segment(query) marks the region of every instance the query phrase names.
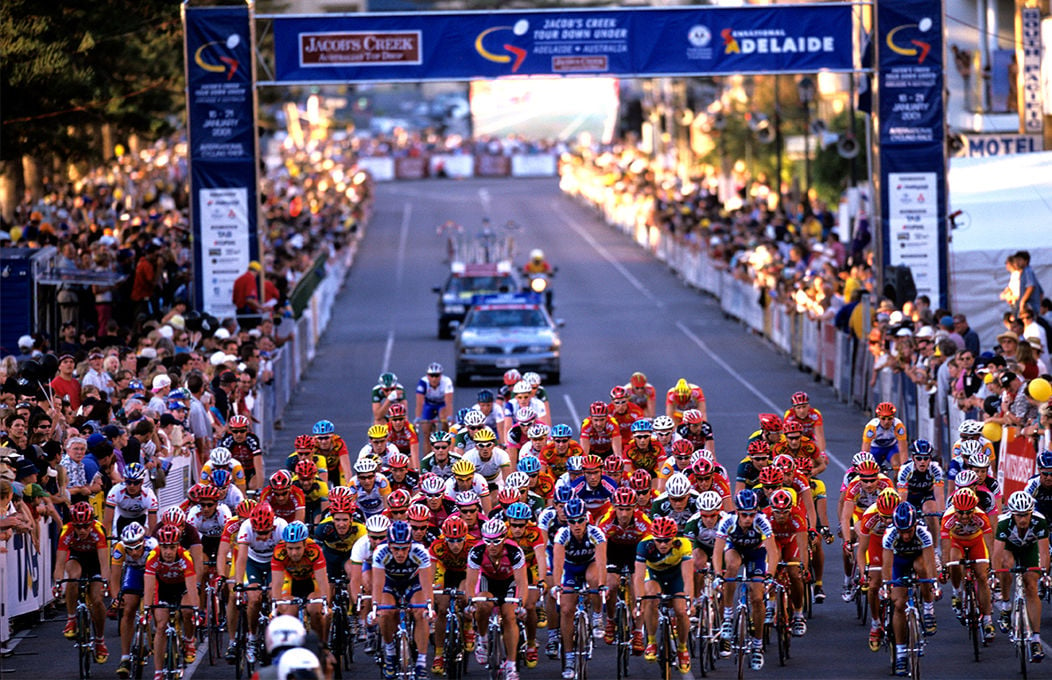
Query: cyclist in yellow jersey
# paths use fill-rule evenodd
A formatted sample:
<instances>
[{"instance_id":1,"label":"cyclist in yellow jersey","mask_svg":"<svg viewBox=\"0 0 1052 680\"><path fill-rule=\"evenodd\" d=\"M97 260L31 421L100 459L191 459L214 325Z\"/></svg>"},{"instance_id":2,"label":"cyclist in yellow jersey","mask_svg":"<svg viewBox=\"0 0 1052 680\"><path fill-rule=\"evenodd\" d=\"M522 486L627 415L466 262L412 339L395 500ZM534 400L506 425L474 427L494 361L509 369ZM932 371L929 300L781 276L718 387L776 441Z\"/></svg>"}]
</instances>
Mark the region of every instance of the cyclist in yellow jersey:
<instances>
[{"instance_id":1,"label":"cyclist in yellow jersey","mask_svg":"<svg viewBox=\"0 0 1052 680\"><path fill-rule=\"evenodd\" d=\"M677 652L678 662L681 672L686 673L690 670L690 657L687 647L686 632L690 630L686 604L693 601L693 553L690 540L684 537L677 537L678 526L674 520L668 517L657 517L651 526L651 536L644 538L637 548L634 580L636 591L651 597L661 594L686 596L686 600L678 598L672 601L679 635ZM647 632L647 641L643 657L648 661L655 661L657 657L657 599L647 599L642 603Z\"/></svg>"}]
</instances>

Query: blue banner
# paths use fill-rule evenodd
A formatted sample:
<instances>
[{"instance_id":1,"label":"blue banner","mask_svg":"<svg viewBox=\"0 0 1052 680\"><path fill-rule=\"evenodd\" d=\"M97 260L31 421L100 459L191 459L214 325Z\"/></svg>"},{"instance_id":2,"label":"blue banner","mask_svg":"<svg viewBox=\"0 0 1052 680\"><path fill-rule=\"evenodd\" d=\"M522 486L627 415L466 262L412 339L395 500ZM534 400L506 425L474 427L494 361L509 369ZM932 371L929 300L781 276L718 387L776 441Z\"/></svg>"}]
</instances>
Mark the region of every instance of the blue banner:
<instances>
[{"instance_id":1,"label":"blue banner","mask_svg":"<svg viewBox=\"0 0 1052 680\"><path fill-rule=\"evenodd\" d=\"M195 307L222 318L233 315L232 293L234 280L247 270L250 261L259 257L257 231L258 210L257 149L258 145L255 99L252 17L248 7L194 7L183 4L186 65L187 104L194 259Z\"/></svg>"},{"instance_id":2,"label":"blue banner","mask_svg":"<svg viewBox=\"0 0 1052 680\"><path fill-rule=\"evenodd\" d=\"M928 0L881 0L876 6L875 46L877 51L879 184L881 204L881 236L883 264L893 266L910 266L918 295L930 296L932 304L947 308L947 204L943 62L944 47L941 3Z\"/></svg>"},{"instance_id":3,"label":"blue banner","mask_svg":"<svg viewBox=\"0 0 1052 680\"><path fill-rule=\"evenodd\" d=\"M288 16L273 15L276 83L459 80L531 75L607 75L623 77L682 75L848 71L854 68L851 5L825 4L817 5L535 11Z\"/></svg>"}]
</instances>

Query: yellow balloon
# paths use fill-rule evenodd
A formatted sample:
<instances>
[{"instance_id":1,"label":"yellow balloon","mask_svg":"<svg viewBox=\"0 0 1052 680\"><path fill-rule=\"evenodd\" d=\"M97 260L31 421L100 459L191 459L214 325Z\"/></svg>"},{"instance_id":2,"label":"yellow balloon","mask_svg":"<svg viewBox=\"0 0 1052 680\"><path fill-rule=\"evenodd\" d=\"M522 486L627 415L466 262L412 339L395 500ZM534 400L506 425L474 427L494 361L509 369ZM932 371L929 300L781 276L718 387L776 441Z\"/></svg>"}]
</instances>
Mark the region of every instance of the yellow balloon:
<instances>
[{"instance_id":1,"label":"yellow balloon","mask_svg":"<svg viewBox=\"0 0 1052 680\"><path fill-rule=\"evenodd\" d=\"M1002 427L1000 423L992 422L987 422L983 425L982 432L983 437L992 442L1000 441L1002 434Z\"/></svg>"},{"instance_id":2,"label":"yellow balloon","mask_svg":"<svg viewBox=\"0 0 1052 680\"><path fill-rule=\"evenodd\" d=\"M1045 402L1052 398L1052 385L1046 380L1042 378L1036 378L1030 382L1028 387L1029 395L1035 400L1041 402Z\"/></svg>"},{"instance_id":3,"label":"yellow balloon","mask_svg":"<svg viewBox=\"0 0 1052 680\"><path fill-rule=\"evenodd\" d=\"M125 147L121 144L116 144L114 148L114 152L117 157L122 157L125 153Z\"/></svg>"}]
</instances>

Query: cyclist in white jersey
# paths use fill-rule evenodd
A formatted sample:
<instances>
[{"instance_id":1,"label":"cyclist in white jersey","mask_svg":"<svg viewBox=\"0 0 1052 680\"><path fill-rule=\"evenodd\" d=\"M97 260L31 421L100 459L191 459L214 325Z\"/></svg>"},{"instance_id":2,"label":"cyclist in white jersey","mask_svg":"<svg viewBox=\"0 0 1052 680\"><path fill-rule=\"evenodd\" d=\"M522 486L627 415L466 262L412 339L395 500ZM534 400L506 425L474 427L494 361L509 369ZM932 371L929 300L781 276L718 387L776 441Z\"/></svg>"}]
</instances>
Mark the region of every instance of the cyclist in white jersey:
<instances>
[{"instance_id":1,"label":"cyclist in white jersey","mask_svg":"<svg viewBox=\"0 0 1052 680\"><path fill-rule=\"evenodd\" d=\"M428 366L426 374L418 382L416 389L416 416L415 421L417 425L420 439L428 449L423 454L430 452L430 444L429 439L432 422L441 420L439 429L445 429L450 423L454 412L453 408L454 388L452 380L447 376L443 375L443 367L437 363L433 363Z\"/></svg>"},{"instance_id":2,"label":"cyclist in white jersey","mask_svg":"<svg viewBox=\"0 0 1052 680\"><path fill-rule=\"evenodd\" d=\"M156 524L158 507L158 501L153 491L143 486L147 471L141 464L131 463L126 467L125 481L112 487L106 497L103 524L112 535L119 536L125 527L133 522L137 522L146 527L148 532L152 532Z\"/></svg>"}]
</instances>

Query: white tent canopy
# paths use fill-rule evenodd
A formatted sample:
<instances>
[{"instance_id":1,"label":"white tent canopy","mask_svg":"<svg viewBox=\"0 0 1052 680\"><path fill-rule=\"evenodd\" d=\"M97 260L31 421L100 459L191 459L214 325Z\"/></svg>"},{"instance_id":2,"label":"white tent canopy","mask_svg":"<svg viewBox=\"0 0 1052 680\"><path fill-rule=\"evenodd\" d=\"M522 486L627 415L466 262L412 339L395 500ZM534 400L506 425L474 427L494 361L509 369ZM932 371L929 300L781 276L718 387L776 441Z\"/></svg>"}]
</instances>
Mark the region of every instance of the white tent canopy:
<instances>
[{"instance_id":1,"label":"white tent canopy","mask_svg":"<svg viewBox=\"0 0 1052 680\"><path fill-rule=\"evenodd\" d=\"M1031 253L1031 265L1035 270L1047 296L1052 296L1052 151L991 158L952 158L949 175L949 209L951 214L960 210L950 241L950 303L953 311L966 314L970 324L980 335L984 349L990 348L1003 328L1001 317L1008 307L998 296L1010 280L1003 263L1007 257L1020 249Z\"/></svg>"}]
</instances>

